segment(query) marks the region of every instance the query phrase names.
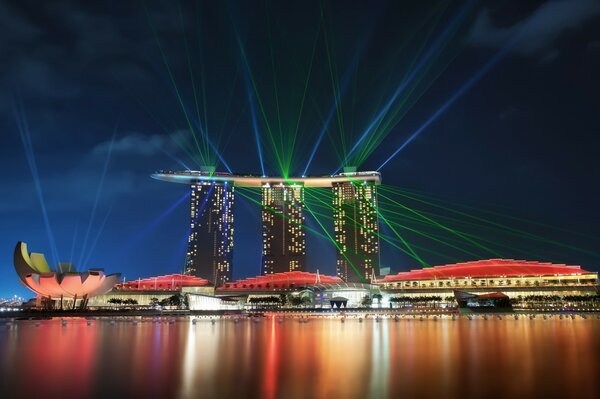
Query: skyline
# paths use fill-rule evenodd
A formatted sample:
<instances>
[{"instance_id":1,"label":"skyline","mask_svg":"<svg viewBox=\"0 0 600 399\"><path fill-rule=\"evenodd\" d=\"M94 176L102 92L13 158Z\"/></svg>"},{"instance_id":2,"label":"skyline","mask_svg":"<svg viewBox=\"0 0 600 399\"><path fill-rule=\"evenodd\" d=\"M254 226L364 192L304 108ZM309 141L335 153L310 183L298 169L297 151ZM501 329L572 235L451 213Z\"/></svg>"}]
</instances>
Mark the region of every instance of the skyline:
<instances>
[{"instance_id":1,"label":"skyline","mask_svg":"<svg viewBox=\"0 0 600 399\"><path fill-rule=\"evenodd\" d=\"M14 245L20 239L52 257L75 263L78 268L103 267L107 273L121 272L128 280L183 271L189 230L189 194L186 188L154 181L149 175L160 169L196 169L212 161L219 170L274 176L328 175L343 166L356 165L361 170L382 170L384 187L381 200L385 211L401 209L397 202L423 214L440 211L443 217L465 217L421 202L449 201L444 206L548 239L546 243L527 242L538 258L525 257L521 241L503 232L461 229L505 246L490 248L506 257L581 265L587 270L599 270L598 235L596 138L600 55L599 7L595 2L580 0L568 7L564 1L500 5L493 2L462 7L438 2L403 7L390 1L373 8L363 3L348 9L336 4L283 7L270 3L256 8L238 3L197 5L181 13L148 3L143 6L65 3L55 6L5 2L0 4L7 56L6 71L0 82L1 176L0 296L29 293L17 284L11 265ZM382 265L395 273L421 267L420 258L429 265L448 263L439 256L417 249L421 246L466 260L487 259L486 251L466 242L463 253L399 227L388 212L391 226L382 223L380 232L395 241L381 243ZM260 210L257 192L247 188L236 192L236 243L233 280L260 275ZM336 254L327 239L307 233L307 270L335 276ZM333 222L324 219L322 229L317 216L305 211L308 228L333 234ZM406 236L418 256L410 256L397 248L410 252L395 234ZM402 51L391 55L389 42L402 44ZM420 233L453 235L451 231L428 230Z\"/></svg>"}]
</instances>

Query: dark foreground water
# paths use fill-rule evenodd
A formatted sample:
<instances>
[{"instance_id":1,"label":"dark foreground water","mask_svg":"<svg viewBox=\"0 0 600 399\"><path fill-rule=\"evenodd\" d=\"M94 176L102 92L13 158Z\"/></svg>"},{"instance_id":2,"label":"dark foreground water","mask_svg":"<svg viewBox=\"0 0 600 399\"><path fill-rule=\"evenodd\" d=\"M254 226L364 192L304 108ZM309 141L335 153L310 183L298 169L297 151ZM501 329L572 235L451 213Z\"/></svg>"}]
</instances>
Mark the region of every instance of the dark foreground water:
<instances>
[{"instance_id":1,"label":"dark foreground water","mask_svg":"<svg viewBox=\"0 0 600 399\"><path fill-rule=\"evenodd\" d=\"M338 319L321 319L303 323L287 319L282 324L270 316L257 323L244 319L236 324L232 320L198 321L195 325L187 318L181 318L172 323L143 322L94 320L88 325L85 319L70 318L65 326L59 319L40 321L19 321L0 325L0 358L1 376L0 397L5 398L169 397L192 398L337 398L398 397L476 398L481 397L600 398L600 319L543 319L539 316L535 319L419 320L381 321L348 319L344 324Z\"/></svg>"}]
</instances>

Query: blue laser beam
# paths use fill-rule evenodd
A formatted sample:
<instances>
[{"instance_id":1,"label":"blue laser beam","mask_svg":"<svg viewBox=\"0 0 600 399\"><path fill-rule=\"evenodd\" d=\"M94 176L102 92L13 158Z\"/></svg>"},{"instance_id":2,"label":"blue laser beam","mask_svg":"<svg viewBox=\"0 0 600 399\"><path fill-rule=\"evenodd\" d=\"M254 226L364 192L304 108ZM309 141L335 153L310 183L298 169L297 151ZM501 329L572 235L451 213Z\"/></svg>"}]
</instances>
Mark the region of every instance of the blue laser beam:
<instances>
[{"instance_id":1,"label":"blue laser beam","mask_svg":"<svg viewBox=\"0 0 600 399\"><path fill-rule=\"evenodd\" d=\"M184 262L183 267L181 271L182 275L186 273L186 264L185 264L187 256L186 254L187 252L187 246L189 239L189 234L187 234L182 236L182 238L178 243L176 251L175 250L171 259L171 262L176 263L179 258L180 260L182 253L184 256Z\"/></svg>"},{"instance_id":2,"label":"blue laser beam","mask_svg":"<svg viewBox=\"0 0 600 399\"><path fill-rule=\"evenodd\" d=\"M88 222L88 225L85 233L78 264L82 264L83 260L87 258L86 253L87 246L92 227L94 221L103 187L108 168L112 153L116 136L118 130L119 122L117 122L113 131L106 158L103 167L101 175L96 194Z\"/></svg>"},{"instance_id":3,"label":"blue laser beam","mask_svg":"<svg viewBox=\"0 0 600 399\"><path fill-rule=\"evenodd\" d=\"M32 177L37 196L40 204L52 255L54 264L58 264L59 260L58 251L54 235L52 229L48 212L45 201L42 187L30 133L29 127L23 105L17 91L16 99L13 110L17 123L18 129Z\"/></svg>"},{"instance_id":4,"label":"blue laser beam","mask_svg":"<svg viewBox=\"0 0 600 399\"><path fill-rule=\"evenodd\" d=\"M233 174L232 170L229 165L225 160L225 159L221 153L217 148L213 142L208 138L207 137L207 141L215 153L217 157L220 161L225 167L230 174Z\"/></svg>"},{"instance_id":5,"label":"blue laser beam","mask_svg":"<svg viewBox=\"0 0 600 399\"><path fill-rule=\"evenodd\" d=\"M252 126L254 134L255 140L261 168L262 176L266 176L260 138L260 130L259 130L254 101L249 85L247 73L245 69L244 75L246 90L250 111Z\"/></svg>"},{"instance_id":6,"label":"blue laser beam","mask_svg":"<svg viewBox=\"0 0 600 399\"><path fill-rule=\"evenodd\" d=\"M333 174L337 174L345 165L362 143L375 129L381 120L385 117L392 106L398 98L409 86L418 75L426 64L436 55L444 43L448 36L452 34L467 15L474 2L468 2L462 7L460 11L452 20L444 30L438 35L436 39L419 60L415 66L404 80L400 84L386 103L383 108L375 117L363 132L356 143L353 146L338 169Z\"/></svg>"},{"instance_id":7,"label":"blue laser beam","mask_svg":"<svg viewBox=\"0 0 600 399\"><path fill-rule=\"evenodd\" d=\"M191 120L198 130L203 138L204 138L214 152L216 156L219 160L225 167L229 173L233 174L232 170L229 166L220 152L217 147L210 138L207 131L202 127L202 122L200 119L196 119L192 118ZM184 112L189 112L185 106L184 105Z\"/></svg>"},{"instance_id":8,"label":"blue laser beam","mask_svg":"<svg viewBox=\"0 0 600 399\"><path fill-rule=\"evenodd\" d=\"M79 223L77 222L75 226L72 242L70 254L69 261L72 265L73 261L75 250L75 246L76 244L78 231Z\"/></svg>"},{"instance_id":9,"label":"blue laser beam","mask_svg":"<svg viewBox=\"0 0 600 399\"><path fill-rule=\"evenodd\" d=\"M510 50L517 39L517 35L515 38L507 45L502 49L491 59L476 73L469 79L439 108L418 128L409 136L407 140L388 157L377 169L378 172L387 164L423 131L430 125L450 107L477 82L481 79L498 63L503 59Z\"/></svg>"},{"instance_id":10,"label":"blue laser beam","mask_svg":"<svg viewBox=\"0 0 600 399\"><path fill-rule=\"evenodd\" d=\"M304 176L306 176L308 170L320 145L326 134L329 126L341 101L341 99L344 95L348 87L352 70L354 70L362 52L362 41L359 49L356 53L352 61L343 75L341 89L337 96L335 94L328 114L320 131L306 166L302 174Z\"/></svg>"},{"instance_id":11,"label":"blue laser beam","mask_svg":"<svg viewBox=\"0 0 600 399\"><path fill-rule=\"evenodd\" d=\"M260 138L260 130L258 124L258 119L256 113L256 109L254 97L252 94L250 76L251 72L247 61L244 47L238 32L235 30L236 37L240 52L244 62L243 75L246 93L247 95L251 118L252 126L255 138L255 142L257 147L257 151L261 168L262 176L266 176L264 164L264 158L263 156Z\"/></svg>"},{"instance_id":12,"label":"blue laser beam","mask_svg":"<svg viewBox=\"0 0 600 399\"><path fill-rule=\"evenodd\" d=\"M180 204L190 196L190 192L188 190L186 193L164 211L150 224L150 228L154 228L161 224Z\"/></svg>"},{"instance_id":13,"label":"blue laser beam","mask_svg":"<svg viewBox=\"0 0 600 399\"><path fill-rule=\"evenodd\" d=\"M139 242L143 240L147 235L165 221L167 217L184 201L190 197L191 191L187 190L184 195L179 198L173 203L163 211L153 220L142 229L140 229L138 233L130 238L121 248L118 255L128 252L131 248Z\"/></svg>"},{"instance_id":14,"label":"blue laser beam","mask_svg":"<svg viewBox=\"0 0 600 399\"><path fill-rule=\"evenodd\" d=\"M154 144L156 148L157 148L171 159L176 162L187 170L189 171L191 170L187 164L180 159L164 149L164 148L155 143Z\"/></svg>"},{"instance_id":15,"label":"blue laser beam","mask_svg":"<svg viewBox=\"0 0 600 399\"><path fill-rule=\"evenodd\" d=\"M98 231L92 243L87 255L82 264L82 270L84 270L90 259L92 254L95 249L98 242L104 230L107 221L112 211L113 206L112 204L109 208L102 221Z\"/></svg>"}]
</instances>

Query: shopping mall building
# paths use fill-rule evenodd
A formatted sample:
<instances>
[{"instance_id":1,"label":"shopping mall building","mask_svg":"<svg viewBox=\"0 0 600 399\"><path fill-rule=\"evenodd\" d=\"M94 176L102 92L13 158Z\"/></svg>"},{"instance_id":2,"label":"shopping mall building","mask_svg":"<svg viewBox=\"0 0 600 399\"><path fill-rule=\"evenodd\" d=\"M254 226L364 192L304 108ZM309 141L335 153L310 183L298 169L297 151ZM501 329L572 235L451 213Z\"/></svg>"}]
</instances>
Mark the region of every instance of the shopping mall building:
<instances>
[{"instance_id":1,"label":"shopping mall building","mask_svg":"<svg viewBox=\"0 0 600 399\"><path fill-rule=\"evenodd\" d=\"M391 295L407 297L433 295L441 296L452 295L454 290L461 290L479 294L494 292L502 292L512 298L524 297L533 295L544 296L575 296L598 295L598 273L584 270L579 266L507 259L490 259L419 269L386 276L379 283L381 289Z\"/></svg>"},{"instance_id":2,"label":"shopping mall building","mask_svg":"<svg viewBox=\"0 0 600 399\"><path fill-rule=\"evenodd\" d=\"M578 266L505 259L491 259L418 269L387 276L369 283L344 282L340 277L306 272L285 272L253 277L230 282L215 287L206 280L198 277L179 274L141 279L119 284L109 293L92 298L89 307L111 306L110 298L133 299L142 306L151 304L152 300L162 300L176 294L187 294L191 310L241 309L270 305L280 307L330 308L334 300L345 300L347 308L363 307L365 297L373 298L371 307L389 308L391 303L418 298L440 298L448 303L453 301L454 289L475 294L483 294L502 292L514 300L530 297L563 299L568 298L588 298L598 295L598 273L587 271ZM294 303L293 298L301 300Z\"/></svg>"}]
</instances>

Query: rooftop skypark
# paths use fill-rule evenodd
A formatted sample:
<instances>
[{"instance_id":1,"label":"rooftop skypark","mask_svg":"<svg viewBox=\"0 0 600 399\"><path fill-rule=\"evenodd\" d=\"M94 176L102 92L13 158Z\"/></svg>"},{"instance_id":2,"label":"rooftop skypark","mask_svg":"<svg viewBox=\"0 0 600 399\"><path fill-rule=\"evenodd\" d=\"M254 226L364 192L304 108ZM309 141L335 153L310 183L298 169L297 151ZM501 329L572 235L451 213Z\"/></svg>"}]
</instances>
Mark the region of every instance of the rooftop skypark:
<instances>
[{"instance_id":1,"label":"rooftop skypark","mask_svg":"<svg viewBox=\"0 0 600 399\"><path fill-rule=\"evenodd\" d=\"M327 176L309 176L291 177L287 178L283 177L273 177L246 175L239 175L220 172L210 173L199 171L185 170L183 171L160 171L150 175L155 179L170 182L186 184L195 184L201 182L232 182L235 186L244 187L262 187L266 185L286 184L289 185L298 184L307 187L332 187L334 183L355 182L371 182L378 185L381 184L381 173L374 171L343 173Z\"/></svg>"}]
</instances>

